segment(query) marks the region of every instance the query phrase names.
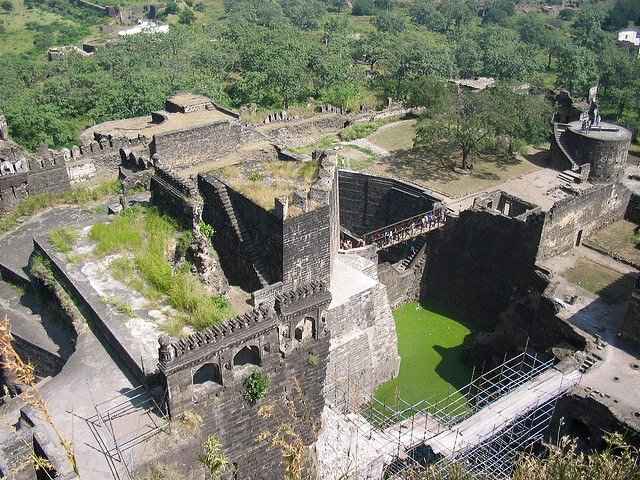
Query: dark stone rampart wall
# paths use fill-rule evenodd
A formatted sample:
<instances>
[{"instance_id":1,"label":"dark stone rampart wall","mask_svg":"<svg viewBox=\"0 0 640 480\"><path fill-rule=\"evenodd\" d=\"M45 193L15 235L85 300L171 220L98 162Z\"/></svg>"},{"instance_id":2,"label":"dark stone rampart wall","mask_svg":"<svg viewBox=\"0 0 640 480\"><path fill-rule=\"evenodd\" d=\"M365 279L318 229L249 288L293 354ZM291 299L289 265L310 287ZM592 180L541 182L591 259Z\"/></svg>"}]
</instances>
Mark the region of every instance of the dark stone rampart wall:
<instances>
[{"instance_id":1,"label":"dark stone rampart wall","mask_svg":"<svg viewBox=\"0 0 640 480\"><path fill-rule=\"evenodd\" d=\"M552 442L556 436L570 436L577 439L580 451L591 451L605 448L605 434L610 433L622 433L626 441L635 446L640 446L640 423L634 420L630 421L619 417L614 411L614 407L606 404L613 401L602 397L596 399L579 387L567 395L561 398L557 402L549 431L553 434Z\"/></svg>"},{"instance_id":2,"label":"dark stone rampart wall","mask_svg":"<svg viewBox=\"0 0 640 480\"><path fill-rule=\"evenodd\" d=\"M198 181L200 193L203 200L203 220L214 227L216 233L213 238L213 244L220 257L221 263L225 272L231 283L241 285L246 291L255 291L262 288L259 282L250 259L241 253L239 248L240 242L235 228L215 187L212 179L206 176L200 176ZM282 280L282 222L274 215L251 201L238 192L227 186L227 191L232 209L239 228L243 229L247 234L252 236L256 251L268 270L265 274L272 283Z\"/></svg>"},{"instance_id":3,"label":"dark stone rampart wall","mask_svg":"<svg viewBox=\"0 0 640 480\"><path fill-rule=\"evenodd\" d=\"M633 223L640 224L640 196L636 193L632 193L630 197L626 212L625 213L625 218Z\"/></svg>"},{"instance_id":4,"label":"dark stone rampart wall","mask_svg":"<svg viewBox=\"0 0 640 480\"><path fill-rule=\"evenodd\" d=\"M305 285L303 289L280 296L276 300L275 310L260 308L189 338L172 342L166 350L160 349L161 368L164 374L169 394L168 405L173 419L178 418L184 412L192 410L203 418L202 439L212 434L217 435L222 441L225 453L231 462L237 466L236 477L268 480L285 478L282 452L272 446L273 436L283 427L290 425L306 446L315 441L320 424L320 417L324 404L323 388L325 381L330 338L329 330L325 329L324 311L332 299L325 287L317 283ZM266 396L254 402L245 399L245 380L253 371L260 371L269 378L270 384ZM180 452L171 451L170 455L172 460L177 456L189 470L196 462L201 448L192 444ZM216 381L193 385L198 371L205 365L214 365L219 374ZM251 364L239 365L237 360L247 348L256 352ZM299 337L297 332L302 325L305 333Z\"/></svg>"},{"instance_id":5,"label":"dark stone rampart wall","mask_svg":"<svg viewBox=\"0 0 640 480\"><path fill-rule=\"evenodd\" d=\"M429 195L427 191L415 186L396 180L373 176L365 174L341 170L339 174L340 224L356 234L361 235L368 232L402 220L429 210L433 207L435 199Z\"/></svg>"},{"instance_id":6,"label":"dark stone rampart wall","mask_svg":"<svg viewBox=\"0 0 640 480\"><path fill-rule=\"evenodd\" d=\"M331 205L326 205L316 209L285 220L282 229L283 239L283 284L285 290L296 287L314 280L320 280L329 286L331 274Z\"/></svg>"},{"instance_id":7,"label":"dark stone rampart wall","mask_svg":"<svg viewBox=\"0 0 640 480\"><path fill-rule=\"evenodd\" d=\"M192 229L194 221L198 218L199 214L198 207L201 201L199 194L194 182L190 180L181 178L171 173L160 168L156 168L150 182L151 203L164 213L169 215L177 220L179 224L185 228Z\"/></svg>"},{"instance_id":8,"label":"dark stone rampart wall","mask_svg":"<svg viewBox=\"0 0 640 480\"><path fill-rule=\"evenodd\" d=\"M433 245L428 264L423 274L421 300L459 308L461 313L483 326L496 325L498 314L506 309L511 299L518 291L527 289L531 281L544 219L542 213L533 213L524 220L511 218L493 211L472 209L463 211L457 220L450 220L439 235L433 237Z\"/></svg>"},{"instance_id":9,"label":"dark stone rampart wall","mask_svg":"<svg viewBox=\"0 0 640 480\"><path fill-rule=\"evenodd\" d=\"M565 252L576 246L579 237L584 240L593 232L624 217L631 194L622 184L615 183L595 186L591 189L576 196L559 201L546 213L538 257L539 261Z\"/></svg>"},{"instance_id":10,"label":"dark stone rampart wall","mask_svg":"<svg viewBox=\"0 0 640 480\"><path fill-rule=\"evenodd\" d=\"M11 211L14 208L23 200L28 196L28 173L19 173L21 174L9 175L0 177L0 213Z\"/></svg>"},{"instance_id":11,"label":"dark stone rampart wall","mask_svg":"<svg viewBox=\"0 0 640 480\"><path fill-rule=\"evenodd\" d=\"M222 121L199 127L179 131L156 135L150 144L150 155L159 154L162 159L173 167L187 167L214 160L235 151L242 145L250 142L259 141L265 139L252 127L246 126L235 120L230 121Z\"/></svg>"}]
</instances>

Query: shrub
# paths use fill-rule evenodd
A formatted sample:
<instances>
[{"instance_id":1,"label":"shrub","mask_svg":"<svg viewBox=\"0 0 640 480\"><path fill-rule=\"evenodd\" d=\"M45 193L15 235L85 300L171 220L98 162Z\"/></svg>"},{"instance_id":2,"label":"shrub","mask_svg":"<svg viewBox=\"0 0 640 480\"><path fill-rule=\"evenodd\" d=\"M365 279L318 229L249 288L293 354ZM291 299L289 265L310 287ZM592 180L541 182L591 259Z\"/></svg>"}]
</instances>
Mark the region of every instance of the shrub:
<instances>
[{"instance_id":1,"label":"shrub","mask_svg":"<svg viewBox=\"0 0 640 480\"><path fill-rule=\"evenodd\" d=\"M79 235L77 231L73 229L67 228L59 228L50 232L49 236L49 240L55 249L61 253L67 254L71 252L74 246L78 239Z\"/></svg>"},{"instance_id":2,"label":"shrub","mask_svg":"<svg viewBox=\"0 0 640 480\"><path fill-rule=\"evenodd\" d=\"M208 238L211 239L215 233L215 229L210 225L204 222L200 222L199 225L199 229L202 234Z\"/></svg>"},{"instance_id":3,"label":"shrub","mask_svg":"<svg viewBox=\"0 0 640 480\"><path fill-rule=\"evenodd\" d=\"M259 182L263 180L264 178L263 174L260 172L256 171L252 171L249 175L248 179L253 182Z\"/></svg>"},{"instance_id":4,"label":"shrub","mask_svg":"<svg viewBox=\"0 0 640 480\"><path fill-rule=\"evenodd\" d=\"M202 452L199 458L200 463L208 470L211 479L219 479L227 470L230 464L228 459L222 448L222 444L218 437L214 435L209 435L202 446Z\"/></svg>"},{"instance_id":5,"label":"shrub","mask_svg":"<svg viewBox=\"0 0 640 480\"><path fill-rule=\"evenodd\" d=\"M373 0L354 0L352 6L352 15L357 16L366 16L374 14L375 6Z\"/></svg>"},{"instance_id":6,"label":"shrub","mask_svg":"<svg viewBox=\"0 0 640 480\"><path fill-rule=\"evenodd\" d=\"M245 391L244 396L247 401L254 403L265 396L270 385L270 380L262 371L255 371L244 380Z\"/></svg>"},{"instance_id":7,"label":"shrub","mask_svg":"<svg viewBox=\"0 0 640 480\"><path fill-rule=\"evenodd\" d=\"M14 7L13 3L9 0L2 0L4 1L0 2L0 6L5 12L9 12L13 11Z\"/></svg>"}]
</instances>

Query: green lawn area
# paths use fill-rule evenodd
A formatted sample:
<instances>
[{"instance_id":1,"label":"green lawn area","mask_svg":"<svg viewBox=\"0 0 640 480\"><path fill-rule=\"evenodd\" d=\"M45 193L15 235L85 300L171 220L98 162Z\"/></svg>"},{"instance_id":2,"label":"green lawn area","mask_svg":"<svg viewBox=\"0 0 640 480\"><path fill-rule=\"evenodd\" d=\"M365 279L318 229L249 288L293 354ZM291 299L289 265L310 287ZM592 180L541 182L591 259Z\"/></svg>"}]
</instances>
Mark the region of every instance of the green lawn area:
<instances>
[{"instance_id":1,"label":"green lawn area","mask_svg":"<svg viewBox=\"0 0 640 480\"><path fill-rule=\"evenodd\" d=\"M377 131L368 137L368 140L374 144L388 151L406 150L413 148L416 131L416 120L405 120L380 127Z\"/></svg>"},{"instance_id":2,"label":"green lawn area","mask_svg":"<svg viewBox=\"0 0 640 480\"><path fill-rule=\"evenodd\" d=\"M396 405L396 396L399 395L403 400L412 404L424 399L438 400L470 382L471 370L463 361L463 352L462 345L465 337L472 332L467 327L454 319L435 312L416 303L412 303L400 307L394 311L398 340L398 346L401 359L400 373L398 377L380 386L374 396L380 401L391 406Z\"/></svg>"},{"instance_id":3,"label":"green lawn area","mask_svg":"<svg viewBox=\"0 0 640 480\"><path fill-rule=\"evenodd\" d=\"M625 220L620 220L595 233L585 243L594 245L607 251L617 255L629 262L636 265L640 265L640 234L636 233L638 225Z\"/></svg>"},{"instance_id":4,"label":"green lawn area","mask_svg":"<svg viewBox=\"0 0 640 480\"><path fill-rule=\"evenodd\" d=\"M585 258L578 258L575 265L562 275L570 282L575 284L588 291L601 296L603 300L609 303L616 303L627 298L633 286L633 280L632 275L626 275L605 266Z\"/></svg>"},{"instance_id":5,"label":"green lawn area","mask_svg":"<svg viewBox=\"0 0 640 480\"><path fill-rule=\"evenodd\" d=\"M426 187L442 193L452 198L456 198L496 186L508 180L540 169L539 165L529 160L546 153L532 149L528 155L509 158L501 155L485 154L477 154L474 158L474 167L472 173L462 173L458 170L454 170L453 166L461 166L461 160L457 154L448 159L444 159L433 152L426 151L422 149L398 149L391 155L379 158L375 164L367 168L367 172L374 174L408 179Z\"/></svg>"}]
</instances>

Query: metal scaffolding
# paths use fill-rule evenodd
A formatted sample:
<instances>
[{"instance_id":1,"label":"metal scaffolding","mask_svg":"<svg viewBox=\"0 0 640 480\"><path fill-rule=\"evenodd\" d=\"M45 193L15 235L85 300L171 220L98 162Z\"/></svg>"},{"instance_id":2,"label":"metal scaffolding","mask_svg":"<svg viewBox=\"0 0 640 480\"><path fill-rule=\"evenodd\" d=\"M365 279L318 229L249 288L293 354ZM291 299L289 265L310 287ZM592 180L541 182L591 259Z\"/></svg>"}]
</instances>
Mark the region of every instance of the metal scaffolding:
<instances>
[{"instance_id":1,"label":"metal scaffolding","mask_svg":"<svg viewBox=\"0 0 640 480\"><path fill-rule=\"evenodd\" d=\"M495 423L492 431L490 423L486 434L478 435L479 442L457 442L462 423L516 390L521 393L521 387L554 367L553 358L541 358L525 348L524 352L502 362L498 367L476 376L475 371L470 382L459 390L450 393L443 398L426 399L412 404L398 397L394 406L385 404L362 389L358 383L352 384L349 377L342 384L334 386L327 391L327 400L330 407L357 430L362 448L366 448L378 455L374 460L369 456L367 465L355 463L347 478L374 478L379 472L383 479L409 479L428 468L445 478L452 465L461 466L477 478L496 480L509 478L518 454L542 440L549 426L557 399L567 390L563 384L564 374L555 370L545 375L554 375L560 383L549 390L533 405L529 404L521 415ZM435 454L429 445L448 434L454 445L446 455Z\"/></svg>"},{"instance_id":2,"label":"metal scaffolding","mask_svg":"<svg viewBox=\"0 0 640 480\"><path fill-rule=\"evenodd\" d=\"M106 459L115 480L133 480L131 468L135 463L134 454L134 448L143 444L158 433L170 430L170 422L168 416L160 407L146 386L142 385L126 391L115 397L94 404L95 414L86 420L98 444L99 449Z\"/></svg>"}]
</instances>

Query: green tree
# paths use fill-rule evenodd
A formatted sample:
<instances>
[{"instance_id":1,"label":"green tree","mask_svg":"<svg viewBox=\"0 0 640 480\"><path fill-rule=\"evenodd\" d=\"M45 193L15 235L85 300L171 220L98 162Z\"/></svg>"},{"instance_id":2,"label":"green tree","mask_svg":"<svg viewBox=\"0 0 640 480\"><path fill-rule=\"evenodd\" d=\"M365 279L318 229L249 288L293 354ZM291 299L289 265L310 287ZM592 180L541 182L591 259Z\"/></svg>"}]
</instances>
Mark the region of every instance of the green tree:
<instances>
[{"instance_id":1,"label":"green tree","mask_svg":"<svg viewBox=\"0 0 640 480\"><path fill-rule=\"evenodd\" d=\"M462 159L462 168L466 170L473 169L473 157L495 134L495 127L491 120L500 113L496 110L487 92L477 93L463 92L447 111L430 119L425 119L419 122L416 133L415 146L419 148L426 148L435 152L440 158L449 158L454 151L460 152Z\"/></svg>"},{"instance_id":2,"label":"green tree","mask_svg":"<svg viewBox=\"0 0 640 480\"><path fill-rule=\"evenodd\" d=\"M429 117L436 116L446 111L450 108L454 98L452 86L449 82L440 78L429 76L424 76L409 82L407 86L403 89L403 100L408 106L417 107L425 107L426 111L425 115Z\"/></svg>"},{"instance_id":3,"label":"green tree","mask_svg":"<svg viewBox=\"0 0 640 480\"><path fill-rule=\"evenodd\" d=\"M324 5L320 2L316 0L282 0L282 7L284 15L296 26L304 30L314 30L319 28L321 18L326 12Z\"/></svg>"},{"instance_id":4,"label":"green tree","mask_svg":"<svg viewBox=\"0 0 640 480\"><path fill-rule=\"evenodd\" d=\"M455 69L453 54L446 43L442 42L441 39L412 32L396 36L396 41L387 52L387 56L385 60L387 87L394 96L402 97L402 88L406 80L413 79L425 75L429 75L445 79L454 75Z\"/></svg>"},{"instance_id":5,"label":"green tree","mask_svg":"<svg viewBox=\"0 0 640 480\"><path fill-rule=\"evenodd\" d=\"M364 16L373 15L375 12L375 6L373 0L354 0L352 4L352 15L357 16Z\"/></svg>"},{"instance_id":6,"label":"green tree","mask_svg":"<svg viewBox=\"0 0 640 480\"><path fill-rule=\"evenodd\" d=\"M436 32L446 32L447 28L447 23L445 17L437 8L433 1L434 0L417 0L411 7L409 11L411 17L414 23L424 26Z\"/></svg>"},{"instance_id":7,"label":"green tree","mask_svg":"<svg viewBox=\"0 0 640 480\"><path fill-rule=\"evenodd\" d=\"M390 50L392 46L392 38L387 34L383 32L375 32L356 41L353 50L353 58L357 61L368 65L371 72L373 72L375 67L386 58L388 58Z\"/></svg>"},{"instance_id":8,"label":"green tree","mask_svg":"<svg viewBox=\"0 0 640 480\"><path fill-rule=\"evenodd\" d=\"M567 88L571 93L580 97L587 96L589 88L595 85L598 79L598 68L595 54L589 49L569 44L565 46L559 51L558 55L557 78L556 83L558 87Z\"/></svg>"},{"instance_id":9,"label":"green tree","mask_svg":"<svg viewBox=\"0 0 640 480\"><path fill-rule=\"evenodd\" d=\"M0 4L0 8L6 12L10 12L14 10L14 6L12 2L9 0L3 0Z\"/></svg>"},{"instance_id":10,"label":"green tree","mask_svg":"<svg viewBox=\"0 0 640 480\"><path fill-rule=\"evenodd\" d=\"M394 13L388 12L384 12L375 17L374 23L378 31L386 32L391 33L400 33L405 31L406 26L404 18L400 15Z\"/></svg>"},{"instance_id":11,"label":"green tree","mask_svg":"<svg viewBox=\"0 0 640 480\"><path fill-rule=\"evenodd\" d=\"M477 17L475 7L475 3L471 0L451 0L444 2L440 2L439 9L444 18L449 32L458 33L462 31L463 27L470 23L473 19Z\"/></svg>"},{"instance_id":12,"label":"green tree","mask_svg":"<svg viewBox=\"0 0 640 480\"><path fill-rule=\"evenodd\" d=\"M602 27L605 17L604 13L601 9L591 6L587 6L579 11L574 21L572 31L576 45L584 47L596 52L600 52L606 44L607 40L607 36Z\"/></svg>"}]
</instances>

